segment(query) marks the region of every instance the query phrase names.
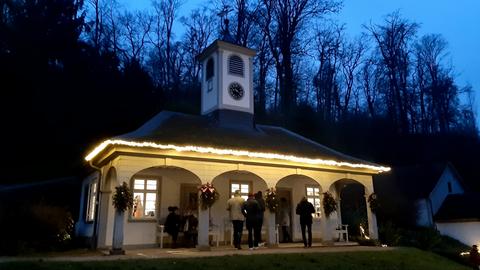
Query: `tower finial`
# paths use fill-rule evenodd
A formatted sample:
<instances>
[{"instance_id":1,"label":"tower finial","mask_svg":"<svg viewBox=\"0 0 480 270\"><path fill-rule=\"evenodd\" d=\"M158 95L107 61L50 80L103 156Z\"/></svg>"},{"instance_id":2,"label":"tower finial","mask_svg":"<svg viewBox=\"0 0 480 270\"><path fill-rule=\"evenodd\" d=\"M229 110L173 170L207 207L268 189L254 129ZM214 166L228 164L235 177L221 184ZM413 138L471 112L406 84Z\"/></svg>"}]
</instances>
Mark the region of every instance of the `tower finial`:
<instances>
[{"instance_id":1,"label":"tower finial","mask_svg":"<svg viewBox=\"0 0 480 270\"><path fill-rule=\"evenodd\" d=\"M229 26L228 13L233 10L227 5L225 5L222 10L218 13L218 15L222 20L223 18L223 23L221 26L220 36L220 40L227 41L225 42L235 43L235 41L233 37L231 35L229 31Z\"/></svg>"}]
</instances>

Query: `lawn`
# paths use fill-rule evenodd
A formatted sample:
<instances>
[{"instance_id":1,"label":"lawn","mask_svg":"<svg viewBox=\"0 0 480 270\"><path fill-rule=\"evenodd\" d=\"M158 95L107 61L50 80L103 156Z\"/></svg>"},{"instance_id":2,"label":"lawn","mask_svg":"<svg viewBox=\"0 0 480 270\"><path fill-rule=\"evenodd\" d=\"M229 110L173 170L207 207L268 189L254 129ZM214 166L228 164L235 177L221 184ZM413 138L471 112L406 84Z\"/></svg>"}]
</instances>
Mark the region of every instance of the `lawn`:
<instances>
[{"instance_id":1,"label":"lawn","mask_svg":"<svg viewBox=\"0 0 480 270\"><path fill-rule=\"evenodd\" d=\"M207 270L222 269L234 270L257 269L267 270L318 269L344 270L351 269L400 270L404 269L419 270L446 270L453 269L457 270L470 269L438 255L412 248L400 248L392 251L380 251L324 253L259 255L233 256L201 258L169 259L158 259L82 262L48 262L40 261L0 263L0 269L4 270L27 269L56 269L60 270L97 269L107 270L140 269L148 270L161 269L196 270L209 269Z\"/></svg>"}]
</instances>

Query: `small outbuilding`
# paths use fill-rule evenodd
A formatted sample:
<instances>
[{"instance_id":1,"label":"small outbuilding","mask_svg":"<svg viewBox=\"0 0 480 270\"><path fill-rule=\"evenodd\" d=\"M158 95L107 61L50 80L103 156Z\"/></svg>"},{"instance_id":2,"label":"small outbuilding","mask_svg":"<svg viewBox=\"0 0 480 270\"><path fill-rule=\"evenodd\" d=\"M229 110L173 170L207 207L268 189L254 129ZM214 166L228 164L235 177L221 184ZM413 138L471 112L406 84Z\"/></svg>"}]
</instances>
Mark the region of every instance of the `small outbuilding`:
<instances>
[{"instance_id":1,"label":"small outbuilding","mask_svg":"<svg viewBox=\"0 0 480 270\"><path fill-rule=\"evenodd\" d=\"M315 207L313 234L315 240L331 240L338 236L334 230L342 223L340 201L343 188L349 185L359 185L362 191L369 235L377 239L377 227L375 215L368 206L367 198L374 192L372 176L389 170L389 168L341 153L280 127L256 124L254 120L253 89L253 58L256 51L221 40L216 40L198 58L203 67L201 83L201 115L191 115L167 111L161 112L136 130L101 142L89 152L85 159L96 171L84 180L81 201L81 215L76 227L78 235L91 238L98 247L110 247L114 236L114 209L112 205L112 195L116 187L124 182L134 191L135 207L124 217L124 245L129 246L151 246L159 244L158 233L159 225L164 224L170 206L178 206L181 212L193 210L198 218L198 244L200 248L208 248L210 241L209 237L215 236L221 242L229 240L231 227L226 208L227 201L237 189L243 195L274 188L278 197L286 199L292 222L290 229L294 240L301 240L300 225L295 213L295 206L304 195ZM220 195L219 199L209 210L199 207L198 186L211 183ZM268 244L275 245L278 239L276 215L267 210L265 214L264 231ZM330 192L338 203L337 211L327 218L323 213L322 200L324 192Z\"/></svg>"}]
</instances>

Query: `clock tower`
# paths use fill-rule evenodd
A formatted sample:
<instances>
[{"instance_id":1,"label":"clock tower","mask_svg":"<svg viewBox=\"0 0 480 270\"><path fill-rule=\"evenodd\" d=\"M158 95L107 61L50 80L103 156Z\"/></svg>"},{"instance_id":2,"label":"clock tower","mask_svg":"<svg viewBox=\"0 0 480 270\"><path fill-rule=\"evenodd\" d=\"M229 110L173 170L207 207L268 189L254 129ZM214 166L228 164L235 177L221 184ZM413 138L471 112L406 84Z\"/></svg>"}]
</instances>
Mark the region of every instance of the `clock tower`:
<instances>
[{"instance_id":1,"label":"clock tower","mask_svg":"<svg viewBox=\"0 0 480 270\"><path fill-rule=\"evenodd\" d=\"M228 34L224 38L216 40L203 51L198 57L202 66L201 87L201 114L215 117L222 124L229 125L230 122L235 122L236 126L241 124L253 125L254 104L253 101L253 76L252 64L255 51L245 47L234 44Z\"/></svg>"}]
</instances>

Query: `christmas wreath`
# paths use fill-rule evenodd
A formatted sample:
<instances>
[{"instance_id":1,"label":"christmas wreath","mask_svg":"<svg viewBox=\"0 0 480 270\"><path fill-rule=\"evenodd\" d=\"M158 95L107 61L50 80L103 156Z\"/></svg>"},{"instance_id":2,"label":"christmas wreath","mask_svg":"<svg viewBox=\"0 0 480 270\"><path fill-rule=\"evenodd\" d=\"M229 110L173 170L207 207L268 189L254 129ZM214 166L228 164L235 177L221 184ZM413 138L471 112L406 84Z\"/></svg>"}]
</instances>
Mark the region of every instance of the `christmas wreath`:
<instances>
[{"instance_id":1,"label":"christmas wreath","mask_svg":"<svg viewBox=\"0 0 480 270\"><path fill-rule=\"evenodd\" d=\"M207 183L202 185L199 187L200 197L200 202L201 208L205 210L211 207L219 198L219 194L216 189L213 185L207 182Z\"/></svg>"},{"instance_id":2,"label":"christmas wreath","mask_svg":"<svg viewBox=\"0 0 480 270\"><path fill-rule=\"evenodd\" d=\"M324 195L322 203L323 203L324 212L327 218L334 212L337 210L337 204L333 196L330 192L326 192L322 194Z\"/></svg>"},{"instance_id":3,"label":"christmas wreath","mask_svg":"<svg viewBox=\"0 0 480 270\"><path fill-rule=\"evenodd\" d=\"M124 211L133 207L133 194L129 187L128 187L127 183L123 182L123 184L119 186L115 187L116 190L113 196L113 204L115 208L116 209L121 212L125 212Z\"/></svg>"},{"instance_id":4,"label":"christmas wreath","mask_svg":"<svg viewBox=\"0 0 480 270\"><path fill-rule=\"evenodd\" d=\"M274 213L278 209L279 203L278 198L276 192L274 188L270 188L266 190L265 199L265 203L270 212Z\"/></svg>"},{"instance_id":5,"label":"christmas wreath","mask_svg":"<svg viewBox=\"0 0 480 270\"><path fill-rule=\"evenodd\" d=\"M372 213L376 213L379 207L379 203L377 197L378 196L374 193L373 193L369 195L368 200L369 205L372 212Z\"/></svg>"}]
</instances>

